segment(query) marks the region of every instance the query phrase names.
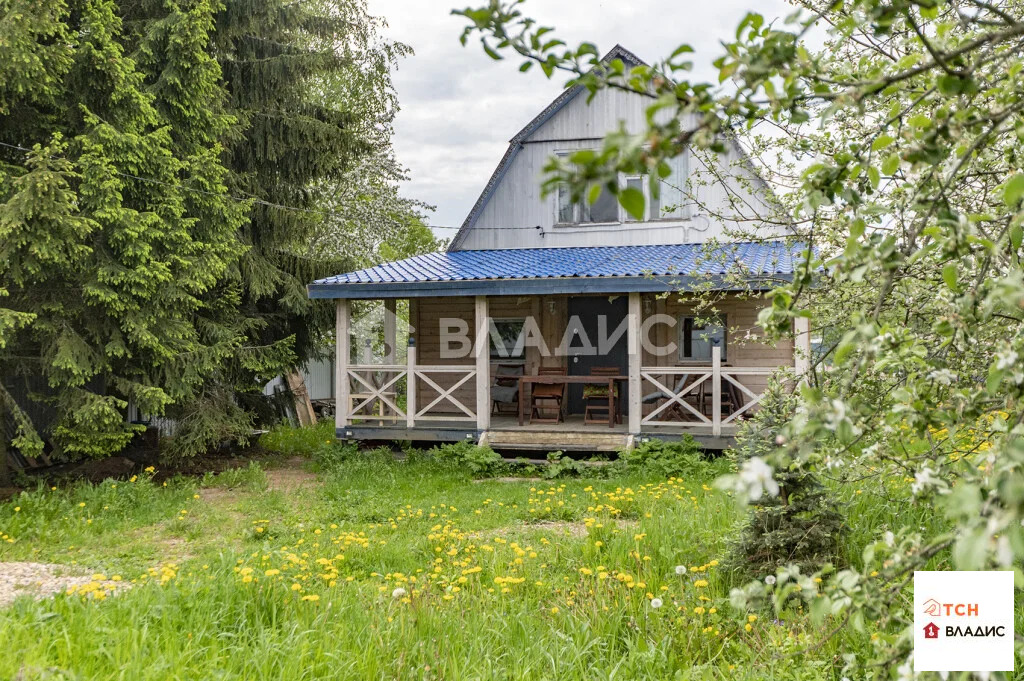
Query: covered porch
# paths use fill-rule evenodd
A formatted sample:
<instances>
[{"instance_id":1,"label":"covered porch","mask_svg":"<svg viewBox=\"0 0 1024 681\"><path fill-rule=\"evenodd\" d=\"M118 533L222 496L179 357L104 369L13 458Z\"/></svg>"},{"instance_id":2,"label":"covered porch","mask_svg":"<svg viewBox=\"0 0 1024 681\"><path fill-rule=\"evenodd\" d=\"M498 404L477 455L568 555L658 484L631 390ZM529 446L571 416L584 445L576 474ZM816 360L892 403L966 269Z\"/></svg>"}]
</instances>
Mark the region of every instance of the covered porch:
<instances>
[{"instance_id":1,"label":"covered porch","mask_svg":"<svg viewBox=\"0 0 1024 681\"><path fill-rule=\"evenodd\" d=\"M811 353L808 328L795 328L794 340L770 346L756 334L756 316L763 303L756 286L727 283L724 272L702 273L718 293L713 312L701 309L697 296L680 292L697 281L678 274L638 274L468 278L453 269L470 263L479 267L483 254L513 254L519 274L532 258L563 258L568 250L583 251L587 262L573 261L575 267L622 262L622 255L606 251L645 250L646 261L668 248L694 250L693 246L457 252L424 256L312 284L310 296L336 299L335 419L340 439L434 442L472 440L511 450L615 451L647 438L673 439L689 434L708 448L727 448L742 421L756 412L771 375L785 368L801 374ZM366 304L382 306L383 316L371 339L353 325L353 306ZM758 268L757 276L786 276L776 256L771 273Z\"/></svg>"}]
</instances>

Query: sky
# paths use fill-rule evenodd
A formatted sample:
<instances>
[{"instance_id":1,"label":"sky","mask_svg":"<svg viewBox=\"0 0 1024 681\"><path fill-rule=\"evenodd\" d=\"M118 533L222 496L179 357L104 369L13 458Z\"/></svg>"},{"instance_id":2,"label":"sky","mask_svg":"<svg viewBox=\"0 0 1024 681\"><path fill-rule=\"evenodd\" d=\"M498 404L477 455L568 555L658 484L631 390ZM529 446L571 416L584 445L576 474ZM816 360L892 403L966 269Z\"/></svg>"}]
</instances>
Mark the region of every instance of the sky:
<instances>
[{"instance_id":1,"label":"sky","mask_svg":"<svg viewBox=\"0 0 1024 681\"><path fill-rule=\"evenodd\" d=\"M539 70L519 73L520 58L495 62L485 55L475 38L462 47L458 39L466 20L450 14L452 7L483 6L487 0L482 0L390 0L368 0L371 14L384 17L388 23L383 37L411 45L415 54L404 59L393 76L401 108L397 118L394 145L399 161L409 169L410 180L401 187L402 194L437 207L428 220L436 228L460 226L507 147L509 139L554 99L565 85L564 75L548 81ZM626 0L611 2L590 0L528 0L521 8L542 25L556 27L555 35L571 45L586 40L596 43L603 55L618 42L644 60L655 61L671 53L682 42L695 48L693 79L710 80L717 77L711 62L722 53L720 41L734 37L736 24L753 8L769 19L784 16L792 9L782 0ZM450 237L454 231L437 229L439 236Z\"/></svg>"}]
</instances>

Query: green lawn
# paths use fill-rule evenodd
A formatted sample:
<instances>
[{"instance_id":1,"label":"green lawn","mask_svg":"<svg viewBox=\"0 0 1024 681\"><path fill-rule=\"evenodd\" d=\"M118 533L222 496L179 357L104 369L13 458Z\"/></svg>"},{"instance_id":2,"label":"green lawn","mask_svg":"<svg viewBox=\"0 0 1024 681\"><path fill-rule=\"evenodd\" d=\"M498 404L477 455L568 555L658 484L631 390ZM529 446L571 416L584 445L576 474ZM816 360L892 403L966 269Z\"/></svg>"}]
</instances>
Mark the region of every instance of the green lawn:
<instances>
[{"instance_id":1,"label":"green lawn","mask_svg":"<svg viewBox=\"0 0 1024 681\"><path fill-rule=\"evenodd\" d=\"M799 610L779 621L769 612L737 612L730 607L727 593L735 580L725 570L727 543L744 516L730 496L713 488L710 472L677 478L631 476L608 479L472 481L468 475L420 457L398 462L378 452L330 465L315 475L295 459L265 472L255 465L201 481L182 479L156 484L146 473L136 480L39 490L0 504L0 561L56 562L133 584L133 588L106 597L102 585L38 601L24 596L0 613L0 638L10 654L0 655L0 678L147 679L602 679L836 678L833 663L853 646L871 644L846 633L824 640Z\"/></svg>"}]
</instances>

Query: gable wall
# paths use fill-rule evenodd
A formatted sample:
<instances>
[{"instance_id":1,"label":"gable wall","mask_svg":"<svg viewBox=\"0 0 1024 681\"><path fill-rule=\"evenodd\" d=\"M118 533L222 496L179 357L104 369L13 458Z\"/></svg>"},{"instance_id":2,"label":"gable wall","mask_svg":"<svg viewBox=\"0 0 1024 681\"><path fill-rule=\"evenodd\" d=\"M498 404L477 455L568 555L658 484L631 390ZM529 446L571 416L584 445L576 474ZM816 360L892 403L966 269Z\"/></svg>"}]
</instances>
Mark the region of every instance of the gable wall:
<instances>
[{"instance_id":1,"label":"gable wall","mask_svg":"<svg viewBox=\"0 0 1024 681\"><path fill-rule=\"evenodd\" d=\"M663 220L605 225L555 226L556 196L541 196L544 166L556 152L600 147L602 135L617 128L621 120L632 133L643 130L648 99L640 96L615 90L601 91L588 105L586 93L578 95L524 140L466 238L458 248L465 250L484 249L671 244L700 242L723 237L725 229L737 227L736 223L723 223L691 208L691 219ZM700 202L717 208L712 212L735 214L729 207L733 199L763 209L765 204L758 196L751 196L742 181L726 177L727 186L723 186L700 160L690 155L690 174L700 178L695 188ZM730 150L717 166L717 174L724 176L741 174L757 188L763 185L747 171L737 167L738 151L730 144ZM762 236L781 235L781 229L763 230ZM749 207L739 209L744 214L755 212Z\"/></svg>"}]
</instances>

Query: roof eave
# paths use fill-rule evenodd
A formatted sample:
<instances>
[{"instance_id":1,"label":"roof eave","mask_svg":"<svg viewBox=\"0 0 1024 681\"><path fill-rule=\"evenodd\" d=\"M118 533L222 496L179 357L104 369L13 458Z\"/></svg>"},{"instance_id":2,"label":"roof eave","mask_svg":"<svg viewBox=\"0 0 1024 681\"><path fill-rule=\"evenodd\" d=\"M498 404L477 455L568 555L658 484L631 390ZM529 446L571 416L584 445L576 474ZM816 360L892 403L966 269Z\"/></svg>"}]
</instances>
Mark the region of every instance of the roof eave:
<instances>
[{"instance_id":1,"label":"roof eave","mask_svg":"<svg viewBox=\"0 0 1024 681\"><path fill-rule=\"evenodd\" d=\"M307 288L309 297L316 299L370 299L467 296L474 295L490 295L619 294L634 292L649 292L746 291L768 291L783 282L792 281L792 274L754 275L739 281L734 275L691 276L685 275L582 277L560 277L517 279L485 279L446 281L309 284Z\"/></svg>"}]
</instances>

